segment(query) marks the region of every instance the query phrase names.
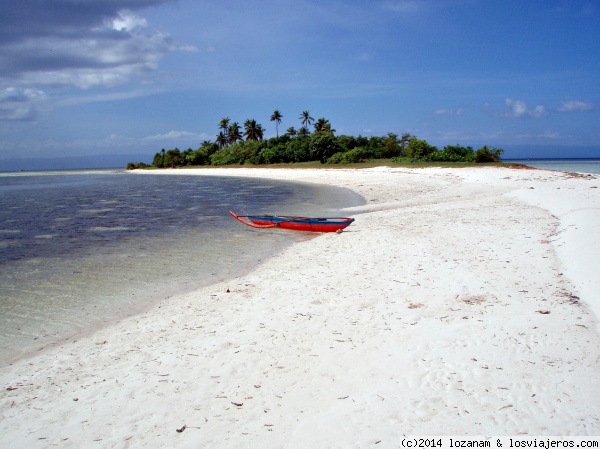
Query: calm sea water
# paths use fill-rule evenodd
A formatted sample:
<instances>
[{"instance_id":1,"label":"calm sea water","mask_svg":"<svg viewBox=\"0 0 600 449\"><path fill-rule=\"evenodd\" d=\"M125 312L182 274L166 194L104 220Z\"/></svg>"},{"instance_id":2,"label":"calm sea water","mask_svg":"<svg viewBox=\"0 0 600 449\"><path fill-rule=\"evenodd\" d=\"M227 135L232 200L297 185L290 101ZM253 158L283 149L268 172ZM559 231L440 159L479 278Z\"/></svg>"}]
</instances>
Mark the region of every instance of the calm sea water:
<instances>
[{"instance_id":1,"label":"calm sea water","mask_svg":"<svg viewBox=\"0 0 600 449\"><path fill-rule=\"evenodd\" d=\"M247 228L229 216L229 209L241 213L272 213L296 215L340 215L339 209L363 203L359 197L347 190L303 184L241 178L193 176L147 176L107 171L0 174L0 366L18 357L140 311L160 299L216 282L246 271L262 259L292 243L311 238L311 234Z\"/></svg>"},{"instance_id":2,"label":"calm sea water","mask_svg":"<svg viewBox=\"0 0 600 449\"><path fill-rule=\"evenodd\" d=\"M514 159L506 162L516 162L540 169L555 170L571 172L600 174L600 159Z\"/></svg>"}]
</instances>

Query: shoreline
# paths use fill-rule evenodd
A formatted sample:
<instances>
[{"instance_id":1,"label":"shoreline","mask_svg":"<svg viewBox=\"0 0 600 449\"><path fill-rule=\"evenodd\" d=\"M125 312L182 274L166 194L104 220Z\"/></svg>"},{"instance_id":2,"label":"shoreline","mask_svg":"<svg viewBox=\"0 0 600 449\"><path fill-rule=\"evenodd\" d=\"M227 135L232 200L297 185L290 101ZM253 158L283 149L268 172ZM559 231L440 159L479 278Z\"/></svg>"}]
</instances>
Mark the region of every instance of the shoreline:
<instances>
[{"instance_id":1,"label":"shoreline","mask_svg":"<svg viewBox=\"0 0 600 449\"><path fill-rule=\"evenodd\" d=\"M71 340L77 340L129 317L138 315L162 299L197 290L210 284L246 273L260 260L266 258L295 241L314 237L306 234L248 233L228 216L229 209L224 207L218 213L220 224L214 227L215 234L207 242L204 221L196 220L194 224L184 223L179 215L193 218L206 213L181 210L171 204L168 221L176 220L184 226L170 232L165 228L157 239L145 232L128 233L126 241L111 236L111 240L119 240L117 247L106 252L103 248L87 251L87 257L72 253L68 258L71 269L58 268L61 261L55 261L52 268L54 274L48 277L50 285L44 286L44 278L32 280L20 288L15 284L17 291L27 292L29 297L8 294L4 308L23 321L4 317L3 337L0 342L0 367L37 355L51 347L59 347ZM308 207L304 212L360 204L352 191L311 184L265 181L269 185L280 185L294 194L279 202L293 208ZM44 306L54 301L54 291L47 289L59 278L62 284L69 285L76 281L82 288L78 291L67 291L63 297L81 298L83 305L72 305L73 315L65 316L69 306L50 308ZM211 177L204 180L188 177L190 183L204 185L206 181L233 192L240 184L247 190L247 184L266 184L257 180L245 180ZM155 176L151 179L131 176L129 172L122 172L114 178L136 185L169 185L179 183L173 176ZM36 304L29 296L49 300L36 307L18 309L7 307L12 300L18 305L20 298L26 304ZM6 269L3 277L11 287L11 276L27 273L27 266L21 269L16 265ZM146 276L153 271L156 276L160 270L160 278L156 283ZM49 269L42 264L36 266L36 272L43 273ZM244 204L230 201L219 195L219 203ZM120 279L124 265L127 267L126 282ZM111 277L104 273L112 266L116 267ZM241 254L227 251L233 246L239 249ZM39 322L43 323L36 328L27 325ZM215 260L214 253L223 255ZM145 222L136 218L137 223ZM85 277L90 272L91 279ZM60 274L66 270L65 277Z\"/></svg>"},{"instance_id":2,"label":"shoreline","mask_svg":"<svg viewBox=\"0 0 600 449\"><path fill-rule=\"evenodd\" d=\"M155 308L88 336L0 370L4 392L0 404L2 417L0 442L10 447L85 446L108 447L348 447L395 446L402 435L597 435L600 431L600 336L596 311L599 287L588 271L597 264L599 238L588 232L599 220L598 180L539 170L513 170L505 168L408 169L380 167L375 169L295 170L252 168L189 170L192 175L269 177L334 185L351 189L363 196L368 204L344 210L347 215L357 214L355 222L341 234L325 235L299 243L262 262L251 273L160 302Z\"/></svg>"}]
</instances>

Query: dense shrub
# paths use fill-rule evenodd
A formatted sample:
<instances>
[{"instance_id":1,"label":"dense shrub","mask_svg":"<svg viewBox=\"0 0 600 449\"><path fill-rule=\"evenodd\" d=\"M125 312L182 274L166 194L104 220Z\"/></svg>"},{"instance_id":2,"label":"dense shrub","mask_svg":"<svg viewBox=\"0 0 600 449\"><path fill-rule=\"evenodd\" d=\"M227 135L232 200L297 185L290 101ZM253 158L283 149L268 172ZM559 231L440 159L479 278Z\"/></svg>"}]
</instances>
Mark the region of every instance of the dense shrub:
<instances>
[{"instance_id":1,"label":"dense shrub","mask_svg":"<svg viewBox=\"0 0 600 449\"><path fill-rule=\"evenodd\" d=\"M426 140L413 137L409 142L407 147L406 154L410 157L417 159L423 159L435 152L438 151L437 147L430 145Z\"/></svg>"},{"instance_id":2,"label":"dense shrub","mask_svg":"<svg viewBox=\"0 0 600 449\"><path fill-rule=\"evenodd\" d=\"M127 165L127 170L130 170L146 168L147 168L151 166L143 162L136 163L132 162L129 162Z\"/></svg>"},{"instance_id":3,"label":"dense shrub","mask_svg":"<svg viewBox=\"0 0 600 449\"><path fill-rule=\"evenodd\" d=\"M163 166L173 168L183 165L183 161L181 153L179 149L175 148L176 149L171 149L166 152L163 163Z\"/></svg>"},{"instance_id":4,"label":"dense shrub","mask_svg":"<svg viewBox=\"0 0 600 449\"><path fill-rule=\"evenodd\" d=\"M410 140L406 149L406 155L411 158L416 159L425 159L431 154L438 151L437 147L430 145L426 140L422 140L415 137L410 139Z\"/></svg>"},{"instance_id":5,"label":"dense shrub","mask_svg":"<svg viewBox=\"0 0 600 449\"><path fill-rule=\"evenodd\" d=\"M209 151L207 148L202 147L194 151L189 152L185 157L185 165L197 166L204 165L209 165L211 161Z\"/></svg>"},{"instance_id":6,"label":"dense shrub","mask_svg":"<svg viewBox=\"0 0 600 449\"><path fill-rule=\"evenodd\" d=\"M217 152L211 156L211 165L231 165L239 163L239 156L236 150L231 147L226 147L221 149Z\"/></svg>"},{"instance_id":7,"label":"dense shrub","mask_svg":"<svg viewBox=\"0 0 600 449\"><path fill-rule=\"evenodd\" d=\"M357 147L349 151L343 152L339 152L330 157L327 161L328 164L339 164L358 163L363 162L370 159L370 153L368 149L361 147Z\"/></svg>"},{"instance_id":8,"label":"dense shrub","mask_svg":"<svg viewBox=\"0 0 600 449\"><path fill-rule=\"evenodd\" d=\"M498 162L503 151L502 149L496 148L491 148L491 149L485 146L476 151L475 156L475 162L481 163L490 162Z\"/></svg>"},{"instance_id":9,"label":"dense shrub","mask_svg":"<svg viewBox=\"0 0 600 449\"><path fill-rule=\"evenodd\" d=\"M333 134L326 132L317 132L311 136L309 147L309 152L311 160L325 162L333 155L341 151L342 149Z\"/></svg>"},{"instance_id":10,"label":"dense shrub","mask_svg":"<svg viewBox=\"0 0 600 449\"><path fill-rule=\"evenodd\" d=\"M153 160L152 165L153 167L162 168L164 167L163 163L164 161L164 157L165 151L164 148L161 152L157 152L154 157Z\"/></svg>"},{"instance_id":11,"label":"dense shrub","mask_svg":"<svg viewBox=\"0 0 600 449\"><path fill-rule=\"evenodd\" d=\"M259 159L262 164L274 164L286 162L285 153L280 151L276 148L272 147L267 147L269 148L264 148L260 151L259 155Z\"/></svg>"},{"instance_id":12,"label":"dense shrub","mask_svg":"<svg viewBox=\"0 0 600 449\"><path fill-rule=\"evenodd\" d=\"M402 149L397 135L393 133L388 133L388 135L381 140L381 149L379 153L378 157L385 158L390 158L400 156L402 152Z\"/></svg>"},{"instance_id":13,"label":"dense shrub","mask_svg":"<svg viewBox=\"0 0 600 449\"><path fill-rule=\"evenodd\" d=\"M258 141L239 141L229 147L226 147L211 155L211 165L242 165L247 163L254 164L260 164L260 159L259 154L261 150L260 146L262 142Z\"/></svg>"},{"instance_id":14,"label":"dense shrub","mask_svg":"<svg viewBox=\"0 0 600 449\"><path fill-rule=\"evenodd\" d=\"M261 141L260 145L259 158L260 164L269 164L289 162L294 162L287 157L287 148L291 137L284 135L280 137L271 139L265 141Z\"/></svg>"},{"instance_id":15,"label":"dense shrub","mask_svg":"<svg viewBox=\"0 0 600 449\"><path fill-rule=\"evenodd\" d=\"M423 159L427 161L448 162L473 162L475 159L475 154L472 147L463 147L459 145L450 146L450 145L445 147L442 151L436 151L429 154Z\"/></svg>"},{"instance_id":16,"label":"dense shrub","mask_svg":"<svg viewBox=\"0 0 600 449\"><path fill-rule=\"evenodd\" d=\"M310 150L309 148L311 140L310 136L298 136L290 141L287 146L285 152L285 157L288 162L305 162L310 161Z\"/></svg>"},{"instance_id":17,"label":"dense shrub","mask_svg":"<svg viewBox=\"0 0 600 449\"><path fill-rule=\"evenodd\" d=\"M340 145L342 153L353 149L357 147L358 145L357 140L358 139L353 136L343 135L337 137L338 144Z\"/></svg>"}]
</instances>

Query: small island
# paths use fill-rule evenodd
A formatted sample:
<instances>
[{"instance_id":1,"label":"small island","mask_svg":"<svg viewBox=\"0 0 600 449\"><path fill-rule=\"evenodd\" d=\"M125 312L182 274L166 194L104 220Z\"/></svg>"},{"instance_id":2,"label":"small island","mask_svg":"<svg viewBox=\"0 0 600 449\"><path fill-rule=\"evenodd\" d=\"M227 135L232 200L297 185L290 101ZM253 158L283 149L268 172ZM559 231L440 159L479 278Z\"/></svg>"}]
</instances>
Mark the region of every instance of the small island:
<instances>
[{"instance_id":1,"label":"small island","mask_svg":"<svg viewBox=\"0 0 600 449\"><path fill-rule=\"evenodd\" d=\"M292 125L280 137L278 127L284 116L276 109L269 119L276 124L276 137L264 139L264 129L255 119L245 120L243 131L238 122L232 122L228 117L222 118L219 124L219 132L214 142L209 140L204 141L196 150L163 149L155 154L151 166L155 168L170 168L196 166L253 165L288 164L316 162L322 164L350 164L361 163L373 160L389 160L393 163L408 164L419 162L483 163L498 162L504 151L499 148L484 146L476 150L469 146L449 145L440 150L426 141L408 133L400 135L391 132L384 136L366 136L335 135L336 130L331 127L330 121L322 117L315 121L308 111L303 111L299 117L301 126L297 131ZM126 169L147 168L149 164L129 162ZM309 129L310 125L315 129L312 133Z\"/></svg>"}]
</instances>

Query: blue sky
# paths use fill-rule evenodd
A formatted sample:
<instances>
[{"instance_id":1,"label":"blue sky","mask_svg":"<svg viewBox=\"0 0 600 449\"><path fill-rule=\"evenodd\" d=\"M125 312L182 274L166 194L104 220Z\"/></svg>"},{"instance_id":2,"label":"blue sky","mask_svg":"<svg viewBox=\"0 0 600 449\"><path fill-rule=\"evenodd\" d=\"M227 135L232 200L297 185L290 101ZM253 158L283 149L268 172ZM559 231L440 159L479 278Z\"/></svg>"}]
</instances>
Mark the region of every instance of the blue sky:
<instances>
[{"instance_id":1,"label":"blue sky","mask_svg":"<svg viewBox=\"0 0 600 449\"><path fill-rule=\"evenodd\" d=\"M302 110L329 120L337 134L377 135L410 133L441 147L448 144L500 146L513 158L536 147L536 156L600 156L600 4L595 0L326 0L23 0L0 0L0 159L147 153L149 161L160 148L197 148L203 140L215 140L220 119L226 117L241 124L247 119L256 119L266 130L267 138L275 135L275 124L268 119L276 108L283 114L280 133L292 125L299 129Z\"/></svg>"}]
</instances>

